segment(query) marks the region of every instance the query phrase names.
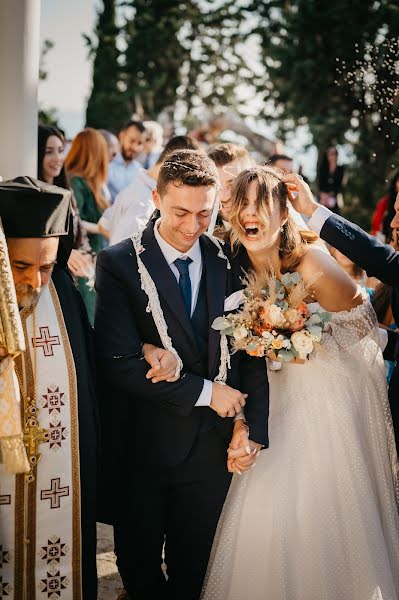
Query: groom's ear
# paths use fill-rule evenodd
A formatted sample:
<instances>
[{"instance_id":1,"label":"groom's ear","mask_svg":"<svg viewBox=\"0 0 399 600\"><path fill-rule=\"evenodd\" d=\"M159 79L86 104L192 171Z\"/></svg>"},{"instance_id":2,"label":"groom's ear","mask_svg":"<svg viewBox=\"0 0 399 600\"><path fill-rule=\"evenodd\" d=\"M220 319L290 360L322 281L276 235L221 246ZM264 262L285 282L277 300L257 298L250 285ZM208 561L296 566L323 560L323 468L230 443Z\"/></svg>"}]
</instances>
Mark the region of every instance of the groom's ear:
<instances>
[{"instance_id":1,"label":"groom's ear","mask_svg":"<svg viewBox=\"0 0 399 600\"><path fill-rule=\"evenodd\" d=\"M156 188L152 190L152 195L154 203L157 209L160 209L160 197L157 189Z\"/></svg>"}]
</instances>

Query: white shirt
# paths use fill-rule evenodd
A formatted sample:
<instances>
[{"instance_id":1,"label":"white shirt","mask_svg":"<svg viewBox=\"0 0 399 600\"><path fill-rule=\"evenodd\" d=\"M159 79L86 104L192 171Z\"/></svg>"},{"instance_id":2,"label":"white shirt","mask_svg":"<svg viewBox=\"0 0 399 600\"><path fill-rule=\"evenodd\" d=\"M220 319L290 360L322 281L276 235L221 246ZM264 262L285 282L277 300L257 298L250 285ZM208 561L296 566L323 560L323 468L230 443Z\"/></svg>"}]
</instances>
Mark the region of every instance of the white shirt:
<instances>
[{"instance_id":1,"label":"white shirt","mask_svg":"<svg viewBox=\"0 0 399 600\"><path fill-rule=\"evenodd\" d=\"M152 191L156 186L156 180L149 176L145 170L141 168L136 171L131 183L117 195L114 204L105 210L100 220L100 225L104 227L110 234L109 245L113 245L129 237L135 232L145 227L155 208L152 198Z\"/></svg>"},{"instance_id":2,"label":"white shirt","mask_svg":"<svg viewBox=\"0 0 399 600\"><path fill-rule=\"evenodd\" d=\"M307 225L309 229L310 229L316 233L320 236L321 229L328 218L334 213L324 206L319 206L314 212L308 221Z\"/></svg>"},{"instance_id":3,"label":"white shirt","mask_svg":"<svg viewBox=\"0 0 399 600\"><path fill-rule=\"evenodd\" d=\"M198 297L202 274L202 256L199 239L186 253L183 254L163 239L158 230L161 219L158 219L154 228L154 234L163 255L177 281L179 281L180 275L176 266L174 265L174 261L179 258L185 259L190 258L192 262L189 265L189 274L191 282L192 294L191 316L194 312ZM195 406L210 406L212 395L212 382L208 380L204 379L204 386Z\"/></svg>"}]
</instances>

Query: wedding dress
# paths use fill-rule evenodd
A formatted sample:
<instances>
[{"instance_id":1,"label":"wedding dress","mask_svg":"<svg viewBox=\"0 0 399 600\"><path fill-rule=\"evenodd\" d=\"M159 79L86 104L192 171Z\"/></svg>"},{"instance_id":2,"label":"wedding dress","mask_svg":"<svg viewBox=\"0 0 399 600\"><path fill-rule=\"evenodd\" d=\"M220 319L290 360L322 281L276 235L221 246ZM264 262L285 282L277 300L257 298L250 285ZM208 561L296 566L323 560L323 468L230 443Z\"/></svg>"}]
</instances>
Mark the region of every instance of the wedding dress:
<instances>
[{"instance_id":1,"label":"wedding dress","mask_svg":"<svg viewBox=\"0 0 399 600\"><path fill-rule=\"evenodd\" d=\"M375 314L369 302L348 311L335 313L323 336L322 345L304 365L284 364L280 371L269 373L270 391L270 448L261 452L254 469L234 477L218 527L202 595L203 600L394 600L399 598L399 569L398 464L387 398L384 363L378 344L378 332Z\"/></svg>"}]
</instances>

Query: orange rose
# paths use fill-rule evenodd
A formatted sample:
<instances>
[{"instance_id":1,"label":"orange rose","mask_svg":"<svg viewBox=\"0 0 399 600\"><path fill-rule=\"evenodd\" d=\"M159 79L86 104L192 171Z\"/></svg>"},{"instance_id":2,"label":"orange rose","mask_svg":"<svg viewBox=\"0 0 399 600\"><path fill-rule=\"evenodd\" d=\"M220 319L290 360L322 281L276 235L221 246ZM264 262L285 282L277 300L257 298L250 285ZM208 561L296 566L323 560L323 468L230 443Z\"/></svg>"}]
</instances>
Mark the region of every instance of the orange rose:
<instances>
[{"instance_id":1,"label":"orange rose","mask_svg":"<svg viewBox=\"0 0 399 600\"><path fill-rule=\"evenodd\" d=\"M247 354L254 357L264 357L264 355L265 355L263 346L258 345L254 350L246 350Z\"/></svg>"}]
</instances>

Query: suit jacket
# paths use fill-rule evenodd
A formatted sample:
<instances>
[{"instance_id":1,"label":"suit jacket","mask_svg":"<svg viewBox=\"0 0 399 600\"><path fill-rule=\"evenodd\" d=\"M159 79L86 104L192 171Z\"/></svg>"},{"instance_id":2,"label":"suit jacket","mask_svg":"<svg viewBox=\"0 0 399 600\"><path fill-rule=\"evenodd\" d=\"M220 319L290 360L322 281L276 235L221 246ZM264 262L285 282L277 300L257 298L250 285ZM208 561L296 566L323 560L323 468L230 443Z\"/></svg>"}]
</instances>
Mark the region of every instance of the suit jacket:
<instances>
[{"instance_id":1,"label":"suit jacket","mask_svg":"<svg viewBox=\"0 0 399 600\"><path fill-rule=\"evenodd\" d=\"M336 248L367 272L368 276L373 276L392 287L392 310L395 323L399 325L399 253L390 246L383 243L366 233L359 227L340 216L334 214L325 221L320 233L321 238ZM399 367L397 363L393 372L389 388L389 397L395 432L397 448L399 449ZM391 330L388 334L388 344L384 352L384 357L389 360L399 361L399 335Z\"/></svg>"},{"instance_id":2,"label":"suit jacket","mask_svg":"<svg viewBox=\"0 0 399 600\"><path fill-rule=\"evenodd\" d=\"M161 251L154 235L153 220L143 232L141 258L156 286L172 343L184 363L180 379L174 383L161 382L154 385L145 377L149 367L142 355L142 343L147 342L161 347L162 343L151 313L147 312L148 298L142 289L135 251L131 240L127 239L100 252L97 259L96 289L97 299L95 326L95 342L99 373L103 382L102 412L104 460L108 461L111 448L120 450L108 466L111 470L133 450L144 463L175 465L184 460L193 445L200 428L201 412L213 409L194 407L202 391L201 362L191 322L187 314L178 284ZM232 366L228 376L227 384L249 394L245 410L252 440L268 446L268 384L264 361L237 352L232 358ZM220 334L210 327L214 319L223 314L225 297L233 292L226 260L218 256L218 247L206 236L201 236L200 241L206 276L207 303L209 316L208 379L213 380L218 372L220 360ZM231 433L232 419L216 418L216 427L228 439Z\"/></svg>"}]
</instances>

